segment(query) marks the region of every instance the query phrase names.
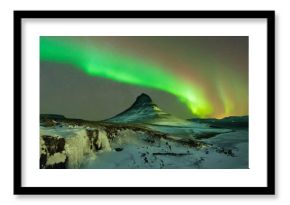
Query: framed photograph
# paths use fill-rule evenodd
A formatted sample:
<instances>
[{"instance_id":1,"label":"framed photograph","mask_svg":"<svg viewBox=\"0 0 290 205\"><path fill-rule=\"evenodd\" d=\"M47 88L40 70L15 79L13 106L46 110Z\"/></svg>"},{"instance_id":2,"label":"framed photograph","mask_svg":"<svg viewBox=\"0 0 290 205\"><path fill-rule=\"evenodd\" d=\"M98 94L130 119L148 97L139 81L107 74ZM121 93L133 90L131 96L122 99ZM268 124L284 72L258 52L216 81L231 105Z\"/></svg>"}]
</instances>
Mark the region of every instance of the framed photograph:
<instances>
[{"instance_id":1,"label":"framed photograph","mask_svg":"<svg viewBox=\"0 0 290 205\"><path fill-rule=\"evenodd\" d=\"M208 194L275 194L275 125L274 94L275 65L274 61L275 43L275 11L14 11L14 194Z\"/></svg>"}]
</instances>

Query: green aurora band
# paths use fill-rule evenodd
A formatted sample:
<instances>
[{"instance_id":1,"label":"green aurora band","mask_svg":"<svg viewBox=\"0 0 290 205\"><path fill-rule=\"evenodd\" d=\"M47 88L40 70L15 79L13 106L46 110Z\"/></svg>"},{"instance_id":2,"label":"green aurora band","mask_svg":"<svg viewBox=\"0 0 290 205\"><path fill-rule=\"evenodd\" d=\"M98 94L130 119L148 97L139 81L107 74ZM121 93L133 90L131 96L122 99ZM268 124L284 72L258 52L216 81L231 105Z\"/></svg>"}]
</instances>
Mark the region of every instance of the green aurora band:
<instances>
[{"instance_id":1,"label":"green aurora band","mask_svg":"<svg viewBox=\"0 0 290 205\"><path fill-rule=\"evenodd\" d=\"M214 111L214 107L206 97L203 89L199 86L185 80L157 63L134 57L130 55L126 55L95 47L92 45L82 44L76 41L69 39L59 39L56 37L40 37L40 57L41 61L46 61L60 63L69 64L75 68L80 70L90 76L106 78L115 81L128 84L140 86L148 88L160 90L171 94L175 96L190 109L193 115L199 117L209 117Z\"/></svg>"}]
</instances>

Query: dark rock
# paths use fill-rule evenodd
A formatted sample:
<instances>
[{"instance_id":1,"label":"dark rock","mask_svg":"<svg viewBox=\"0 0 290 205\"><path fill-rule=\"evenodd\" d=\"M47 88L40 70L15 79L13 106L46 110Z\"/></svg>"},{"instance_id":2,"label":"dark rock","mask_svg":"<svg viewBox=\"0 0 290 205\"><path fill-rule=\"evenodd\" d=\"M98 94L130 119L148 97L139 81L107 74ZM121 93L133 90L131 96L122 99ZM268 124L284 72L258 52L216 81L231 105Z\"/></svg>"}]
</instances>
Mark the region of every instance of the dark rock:
<instances>
[{"instance_id":1,"label":"dark rock","mask_svg":"<svg viewBox=\"0 0 290 205\"><path fill-rule=\"evenodd\" d=\"M115 152L116 150L118 152L123 150L123 148L115 148Z\"/></svg>"},{"instance_id":2,"label":"dark rock","mask_svg":"<svg viewBox=\"0 0 290 205\"><path fill-rule=\"evenodd\" d=\"M47 160L47 154L41 154L40 159L40 167L41 169L45 168Z\"/></svg>"},{"instance_id":3,"label":"dark rock","mask_svg":"<svg viewBox=\"0 0 290 205\"><path fill-rule=\"evenodd\" d=\"M54 155L55 153L59 153L63 154L65 145L65 139L60 137L51 136L45 135L41 136L41 137L44 142L44 144L41 148L40 163L40 168L43 169L56 169L60 168L62 169L66 168L67 157L65 158L65 162L56 163L52 165L47 165L47 163L48 159Z\"/></svg>"},{"instance_id":4,"label":"dark rock","mask_svg":"<svg viewBox=\"0 0 290 205\"><path fill-rule=\"evenodd\" d=\"M45 135L43 136L42 137L43 141L44 139L45 145L46 147L49 155L53 155L55 153L64 151L65 141L65 139L63 138L51 136L47 136Z\"/></svg>"},{"instance_id":5,"label":"dark rock","mask_svg":"<svg viewBox=\"0 0 290 205\"><path fill-rule=\"evenodd\" d=\"M95 129L88 129L86 130L90 143L90 149L100 150L101 149L101 145L100 147L97 142L98 142L99 134L99 130Z\"/></svg>"}]
</instances>

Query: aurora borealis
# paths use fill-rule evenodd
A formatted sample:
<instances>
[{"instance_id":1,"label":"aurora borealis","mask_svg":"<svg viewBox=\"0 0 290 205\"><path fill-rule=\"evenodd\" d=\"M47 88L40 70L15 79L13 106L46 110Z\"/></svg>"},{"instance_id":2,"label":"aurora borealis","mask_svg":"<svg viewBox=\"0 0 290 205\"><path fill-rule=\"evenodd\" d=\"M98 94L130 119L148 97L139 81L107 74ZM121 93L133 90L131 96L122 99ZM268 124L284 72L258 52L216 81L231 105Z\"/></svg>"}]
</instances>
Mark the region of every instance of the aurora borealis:
<instances>
[{"instance_id":1,"label":"aurora borealis","mask_svg":"<svg viewBox=\"0 0 290 205\"><path fill-rule=\"evenodd\" d=\"M51 65L65 66L80 71L90 78L103 79L115 82L114 86L124 84L130 86L152 90L152 92L164 92L176 98L180 104L179 106L185 106L188 111L183 118L198 117L212 117L219 118L232 115L248 115L248 37L169 37L155 36L135 37L99 37L40 37L40 57L41 65L44 63ZM42 93L42 95L48 95L53 98L54 88L50 87L40 91L49 90L49 93ZM175 110L167 110L168 112L176 114L179 108ZM69 73L66 74L67 82L63 82L64 84L69 83ZM43 109L41 112L50 112L54 109L48 110ZM159 99L165 103L167 99ZM115 89L112 87L108 87L104 89ZM89 92L93 92L93 85ZM84 80L77 83L86 83ZM119 95L127 95L124 92ZM41 78L46 78L47 74ZM42 107L47 107L50 105L46 105ZM114 102L118 101L117 97ZM86 89L85 93L89 91Z\"/></svg>"}]
</instances>

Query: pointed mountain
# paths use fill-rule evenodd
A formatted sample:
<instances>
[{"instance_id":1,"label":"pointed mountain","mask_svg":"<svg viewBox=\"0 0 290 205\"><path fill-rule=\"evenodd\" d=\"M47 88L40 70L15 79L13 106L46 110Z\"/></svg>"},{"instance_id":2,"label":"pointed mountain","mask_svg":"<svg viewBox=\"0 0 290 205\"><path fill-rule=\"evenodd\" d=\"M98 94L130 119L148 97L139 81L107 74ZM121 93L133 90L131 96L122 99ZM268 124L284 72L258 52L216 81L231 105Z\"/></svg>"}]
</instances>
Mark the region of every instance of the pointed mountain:
<instances>
[{"instance_id":1,"label":"pointed mountain","mask_svg":"<svg viewBox=\"0 0 290 205\"><path fill-rule=\"evenodd\" d=\"M170 125L175 124L173 125L184 124L182 125L189 123L188 121L180 119L176 117L161 110L152 100L147 94L142 93L142 94L137 97L135 101L129 108L117 115L109 119L105 120L106 122L119 123L145 123L149 124L166 125Z\"/></svg>"},{"instance_id":2,"label":"pointed mountain","mask_svg":"<svg viewBox=\"0 0 290 205\"><path fill-rule=\"evenodd\" d=\"M152 105L153 103L152 99L147 94L143 93L142 94L138 96L133 104L129 109L133 107L148 106Z\"/></svg>"}]
</instances>

